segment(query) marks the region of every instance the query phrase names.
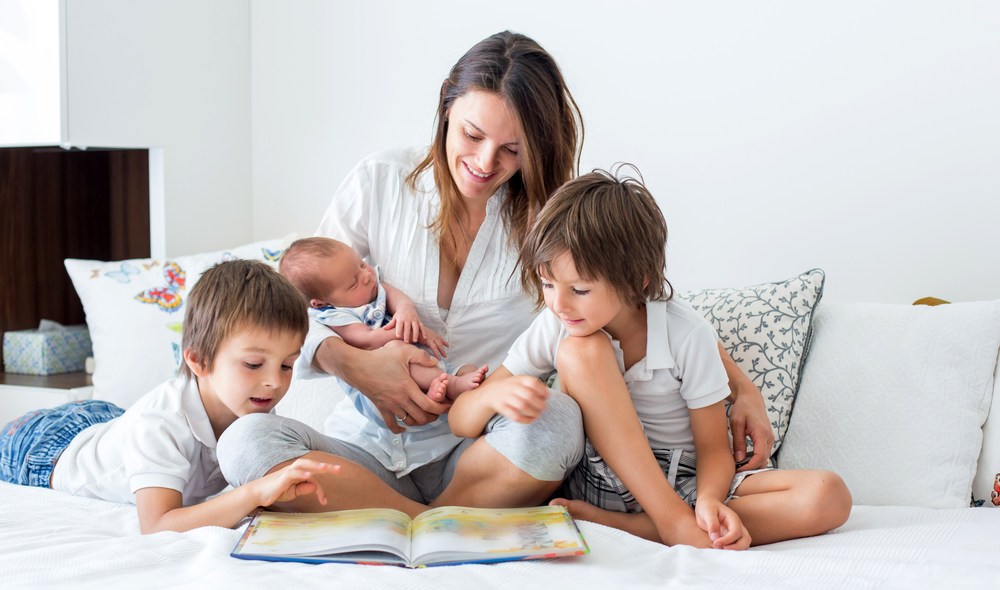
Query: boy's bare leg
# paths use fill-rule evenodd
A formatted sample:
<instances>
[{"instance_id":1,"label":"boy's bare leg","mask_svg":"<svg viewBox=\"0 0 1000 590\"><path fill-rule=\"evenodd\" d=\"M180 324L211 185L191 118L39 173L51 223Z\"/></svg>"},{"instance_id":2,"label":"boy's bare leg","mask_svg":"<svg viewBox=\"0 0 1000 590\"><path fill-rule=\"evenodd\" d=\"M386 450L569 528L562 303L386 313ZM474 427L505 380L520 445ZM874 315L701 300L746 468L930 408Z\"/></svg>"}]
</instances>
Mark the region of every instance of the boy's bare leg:
<instances>
[{"instance_id":1,"label":"boy's bare leg","mask_svg":"<svg viewBox=\"0 0 1000 590\"><path fill-rule=\"evenodd\" d=\"M833 472L816 470L775 470L753 474L743 481L728 504L738 515L750 533L753 545L758 545L822 534L842 525L850 515L852 500L850 492L841 478Z\"/></svg>"},{"instance_id":2,"label":"boy's bare leg","mask_svg":"<svg viewBox=\"0 0 1000 590\"><path fill-rule=\"evenodd\" d=\"M669 544L677 541L671 538L677 530L679 518L693 519L693 513L672 488L652 452L622 376L610 341L602 332L590 336L566 338L560 345L557 362L562 389L575 399L583 413L585 433L596 451L619 477L644 509L646 514L660 532L659 541Z\"/></svg>"},{"instance_id":3,"label":"boy's bare leg","mask_svg":"<svg viewBox=\"0 0 1000 590\"><path fill-rule=\"evenodd\" d=\"M311 451L302 456L318 461L341 465L340 471L335 474L315 474L316 482L326 491L327 505L320 504L315 494L302 495L290 502L273 505L270 509L289 512L319 512L363 508L393 508L404 512L413 517L426 510L426 506L407 498L391 488L377 476L360 465L344 458L319 451ZM273 467L268 473L278 470L293 462L288 460Z\"/></svg>"}]
</instances>

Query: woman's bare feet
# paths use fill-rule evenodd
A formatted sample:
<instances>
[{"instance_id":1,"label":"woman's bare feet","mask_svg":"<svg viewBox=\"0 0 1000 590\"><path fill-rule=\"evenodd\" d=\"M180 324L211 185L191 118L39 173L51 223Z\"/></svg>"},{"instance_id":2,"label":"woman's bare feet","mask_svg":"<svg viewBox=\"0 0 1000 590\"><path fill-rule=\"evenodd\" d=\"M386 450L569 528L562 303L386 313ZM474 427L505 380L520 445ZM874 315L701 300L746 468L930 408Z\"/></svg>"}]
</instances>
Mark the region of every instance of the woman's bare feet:
<instances>
[{"instance_id":1,"label":"woman's bare feet","mask_svg":"<svg viewBox=\"0 0 1000 590\"><path fill-rule=\"evenodd\" d=\"M473 365L463 365L449 381L447 389L447 397L449 401L454 401L458 396L467 391L477 388L483 381L488 370L488 365L484 365L477 368Z\"/></svg>"},{"instance_id":2,"label":"woman's bare feet","mask_svg":"<svg viewBox=\"0 0 1000 590\"><path fill-rule=\"evenodd\" d=\"M616 512L600 508L581 500L569 500L562 498L557 498L550 501L549 505L556 505L565 506L574 519L592 522L619 529L649 540L657 542L662 542L659 534L649 517L644 513L632 513Z\"/></svg>"}]
</instances>

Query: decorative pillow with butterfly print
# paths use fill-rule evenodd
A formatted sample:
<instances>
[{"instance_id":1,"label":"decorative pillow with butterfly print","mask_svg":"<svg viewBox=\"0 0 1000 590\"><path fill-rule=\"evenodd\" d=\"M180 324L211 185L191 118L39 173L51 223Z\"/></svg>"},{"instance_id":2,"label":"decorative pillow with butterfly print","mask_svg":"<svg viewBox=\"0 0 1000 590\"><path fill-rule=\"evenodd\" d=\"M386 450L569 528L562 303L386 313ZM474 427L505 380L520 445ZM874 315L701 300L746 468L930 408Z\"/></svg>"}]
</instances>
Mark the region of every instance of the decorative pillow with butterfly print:
<instances>
[{"instance_id":1,"label":"decorative pillow with butterfly print","mask_svg":"<svg viewBox=\"0 0 1000 590\"><path fill-rule=\"evenodd\" d=\"M111 401L125 408L154 387L174 376L181 357L180 343L186 296L203 272L216 263L229 259L258 259L275 265L294 235L283 238L258 242L226 250L167 259L140 259L120 261L105 261L66 259L65 265L83 305L93 345L95 368L93 376L94 398Z\"/></svg>"}]
</instances>

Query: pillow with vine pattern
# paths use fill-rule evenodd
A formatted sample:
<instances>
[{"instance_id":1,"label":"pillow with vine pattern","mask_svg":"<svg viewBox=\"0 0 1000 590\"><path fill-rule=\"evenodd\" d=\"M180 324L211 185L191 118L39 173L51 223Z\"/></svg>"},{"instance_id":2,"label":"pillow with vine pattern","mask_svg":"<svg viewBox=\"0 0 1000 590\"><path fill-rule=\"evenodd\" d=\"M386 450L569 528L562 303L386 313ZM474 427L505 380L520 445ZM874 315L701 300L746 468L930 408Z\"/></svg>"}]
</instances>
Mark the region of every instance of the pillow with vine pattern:
<instances>
[{"instance_id":1,"label":"pillow with vine pattern","mask_svg":"<svg viewBox=\"0 0 1000 590\"><path fill-rule=\"evenodd\" d=\"M703 315L716 330L722 345L741 369L761 391L774 434L775 440L771 455L778 451L785 434L811 340L813 313L822 296L825 274L821 269L814 269L787 280L738 288L725 288L678 292L677 296Z\"/></svg>"}]
</instances>

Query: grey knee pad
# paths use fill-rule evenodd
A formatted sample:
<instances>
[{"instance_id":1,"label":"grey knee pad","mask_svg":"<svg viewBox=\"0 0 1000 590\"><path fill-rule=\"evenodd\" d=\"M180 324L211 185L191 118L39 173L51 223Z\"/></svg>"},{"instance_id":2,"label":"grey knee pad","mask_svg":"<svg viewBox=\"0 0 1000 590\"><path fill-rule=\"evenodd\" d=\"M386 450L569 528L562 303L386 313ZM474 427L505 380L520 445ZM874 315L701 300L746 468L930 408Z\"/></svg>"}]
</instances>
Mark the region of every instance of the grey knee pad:
<instances>
[{"instance_id":1,"label":"grey knee pad","mask_svg":"<svg viewBox=\"0 0 1000 590\"><path fill-rule=\"evenodd\" d=\"M575 400L561 391L550 389L546 410L531 424L520 424L498 415L491 420L487 427L486 441L513 464L536 479L543 481L561 481L583 458L584 440L582 414Z\"/></svg>"}]
</instances>

